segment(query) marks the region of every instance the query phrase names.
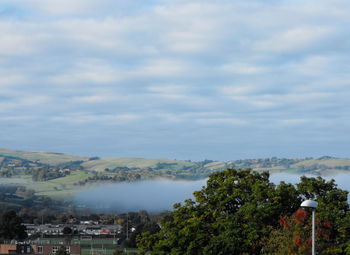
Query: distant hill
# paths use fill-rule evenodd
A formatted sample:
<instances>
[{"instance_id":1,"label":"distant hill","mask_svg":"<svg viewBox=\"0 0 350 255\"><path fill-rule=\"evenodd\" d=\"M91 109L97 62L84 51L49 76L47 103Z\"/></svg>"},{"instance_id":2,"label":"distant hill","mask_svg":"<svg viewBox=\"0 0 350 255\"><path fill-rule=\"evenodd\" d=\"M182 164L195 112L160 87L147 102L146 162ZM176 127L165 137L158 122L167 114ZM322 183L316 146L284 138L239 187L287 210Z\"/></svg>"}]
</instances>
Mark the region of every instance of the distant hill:
<instances>
[{"instance_id":1,"label":"distant hill","mask_svg":"<svg viewBox=\"0 0 350 255\"><path fill-rule=\"evenodd\" d=\"M8 156L15 157L35 162L39 162L45 164L51 165L55 165L74 161L85 161L89 159L88 157L82 157L69 155L60 153L46 152L37 152L19 151L4 149L0 149L0 156Z\"/></svg>"},{"instance_id":2,"label":"distant hill","mask_svg":"<svg viewBox=\"0 0 350 255\"><path fill-rule=\"evenodd\" d=\"M160 159L130 158L112 158L84 157L52 152L35 152L0 149L0 172L6 170L26 167L28 168L33 167L33 168L45 166L52 167L70 167L95 172L126 170L148 169L157 170L168 170L188 172L195 172L199 173L199 168L204 172L210 173L210 172L224 169L228 167L241 168L251 168L258 171L282 172L286 171L290 172L320 174L332 171L346 171L350 170L350 159L338 158L326 156L319 158L291 158L293 159L281 158L248 159L229 161L224 162L218 161L208 160L197 162L186 161L182 160ZM193 171L195 167L196 171Z\"/></svg>"},{"instance_id":3,"label":"distant hill","mask_svg":"<svg viewBox=\"0 0 350 255\"><path fill-rule=\"evenodd\" d=\"M66 197L77 190L93 183L108 182L130 182L143 180L160 178L177 179L198 179L208 177L211 173L229 168L235 168L240 169L251 168L258 171L283 172L303 174L311 174L322 175L333 174L336 172L350 172L350 159L338 158L326 156L319 158L291 158L293 159L282 158L246 159L222 162L218 161L208 160L197 162L179 160L163 159L125 158L111 158L85 157L49 152L39 152L17 151L5 149L0 149L0 180L0 184L9 184L22 185L29 189L33 189L38 195L47 195L53 197Z\"/></svg>"}]
</instances>

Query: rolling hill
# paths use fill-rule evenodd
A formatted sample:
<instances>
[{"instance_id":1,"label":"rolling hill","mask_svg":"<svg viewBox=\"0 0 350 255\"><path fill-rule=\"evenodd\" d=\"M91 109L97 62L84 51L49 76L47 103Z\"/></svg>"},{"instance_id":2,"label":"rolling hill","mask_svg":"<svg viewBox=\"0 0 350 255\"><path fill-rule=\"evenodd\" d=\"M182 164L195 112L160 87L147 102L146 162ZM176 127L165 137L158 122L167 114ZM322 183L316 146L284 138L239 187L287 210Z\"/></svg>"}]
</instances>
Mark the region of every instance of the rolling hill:
<instances>
[{"instance_id":1,"label":"rolling hill","mask_svg":"<svg viewBox=\"0 0 350 255\"><path fill-rule=\"evenodd\" d=\"M208 177L211 173L228 168L235 168L239 169L250 168L259 171L281 172L322 175L333 174L337 172L350 172L350 159L329 157L327 156L319 158L294 158L290 159L282 158L249 159L229 161L224 162L208 160L197 162L179 160L165 159L123 158L110 158L88 157L77 156L50 152L39 152L19 151L4 149L0 149L0 184L6 184L21 185L33 190L39 195L46 195L54 198L59 197L66 197L77 191L85 188L94 183L115 182L130 182L143 180L160 178L177 179L189 179L187 180L199 179Z\"/></svg>"}]
</instances>

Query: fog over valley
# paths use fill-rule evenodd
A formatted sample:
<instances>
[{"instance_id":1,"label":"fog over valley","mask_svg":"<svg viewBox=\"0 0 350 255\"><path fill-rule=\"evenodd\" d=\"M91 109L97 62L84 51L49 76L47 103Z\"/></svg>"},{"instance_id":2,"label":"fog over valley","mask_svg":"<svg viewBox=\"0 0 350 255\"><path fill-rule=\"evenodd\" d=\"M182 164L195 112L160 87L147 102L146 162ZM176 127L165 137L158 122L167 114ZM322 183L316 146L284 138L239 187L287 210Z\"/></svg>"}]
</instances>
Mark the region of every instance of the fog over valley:
<instances>
[{"instance_id":1,"label":"fog over valley","mask_svg":"<svg viewBox=\"0 0 350 255\"><path fill-rule=\"evenodd\" d=\"M98 185L100 184L93 185L84 191L80 192L76 195L74 200L77 206L82 207L86 207L98 212L125 212L142 210L146 210L150 212L159 212L167 210L171 210L174 203L182 202L187 199L193 198L193 192L199 190L206 185L207 178L202 180L190 181L153 180L130 183L122 183ZM275 173L270 175L270 180L276 184L278 184L282 181L295 184L299 182L302 175L283 173ZM341 189L350 190L350 174L340 173L333 176L321 176L327 180L334 179L336 183ZM317 177L313 175L305 175L309 177Z\"/></svg>"},{"instance_id":2,"label":"fog over valley","mask_svg":"<svg viewBox=\"0 0 350 255\"><path fill-rule=\"evenodd\" d=\"M194 191L199 190L206 184L206 180L189 181L153 180L129 183L122 183L102 185L97 184L86 190L80 193L74 198L77 205L89 207L92 210L96 210L102 212L107 212L111 211L122 212L145 210L152 212L158 212L172 209L171 208L174 203L181 202L186 199L191 198Z\"/></svg>"}]
</instances>

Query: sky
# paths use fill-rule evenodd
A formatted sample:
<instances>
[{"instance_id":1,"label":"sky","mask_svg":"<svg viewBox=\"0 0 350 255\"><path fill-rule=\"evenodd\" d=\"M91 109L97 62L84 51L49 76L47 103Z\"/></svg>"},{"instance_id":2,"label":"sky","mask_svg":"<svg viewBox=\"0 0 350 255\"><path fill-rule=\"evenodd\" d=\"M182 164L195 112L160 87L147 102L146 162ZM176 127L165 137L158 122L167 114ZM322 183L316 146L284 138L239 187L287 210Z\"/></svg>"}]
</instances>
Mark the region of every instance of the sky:
<instances>
[{"instance_id":1,"label":"sky","mask_svg":"<svg viewBox=\"0 0 350 255\"><path fill-rule=\"evenodd\" d=\"M349 158L350 101L350 2L346 0L270 0L264 1L244 0L0 0L0 147L9 149L59 152L86 156L163 158L201 160L205 159L220 160L272 157L316 157L326 155Z\"/></svg>"}]
</instances>

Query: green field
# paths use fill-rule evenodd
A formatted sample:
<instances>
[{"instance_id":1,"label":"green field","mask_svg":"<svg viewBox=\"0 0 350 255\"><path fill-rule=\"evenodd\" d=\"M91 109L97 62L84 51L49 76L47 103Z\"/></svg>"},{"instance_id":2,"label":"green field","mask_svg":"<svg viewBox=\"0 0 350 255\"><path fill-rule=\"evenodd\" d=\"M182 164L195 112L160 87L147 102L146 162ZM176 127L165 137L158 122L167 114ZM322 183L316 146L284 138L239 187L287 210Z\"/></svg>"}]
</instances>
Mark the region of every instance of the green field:
<instances>
[{"instance_id":1,"label":"green field","mask_svg":"<svg viewBox=\"0 0 350 255\"><path fill-rule=\"evenodd\" d=\"M195 164L187 161L180 161L165 159L155 159L133 158L103 158L101 159L95 160L91 160L83 163L82 165L84 168L91 169L97 171L103 171L107 168L112 169L117 167L140 168L145 168L149 167L152 168L156 167L158 163L176 164L178 169L180 169L186 166L191 166Z\"/></svg>"},{"instance_id":2,"label":"green field","mask_svg":"<svg viewBox=\"0 0 350 255\"><path fill-rule=\"evenodd\" d=\"M55 165L74 161L85 161L89 159L88 157L82 157L59 153L45 152L37 152L17 151L4 149L0 149L0 154L6 156L16 157L26 159L32 161L38 161L45 164Z\"/></svg>"},{"instance_id":3,"label":"green field","mask_svg":"<svg viewBox=\"0 0 350 255\"><path fill-rule=\"evenodd\" d=\"M88 188L90 184L96 183L123 182L128 182L160 178L167 178L172 180L181 179L194 180L208 177L211 173L229 168L243 169L250 168L257 171L268 171L272 173L286 173L328 175L341 172L350 172L350 159L326 157L315 158L272 158L236 160L223 162L219 161L206 160L198 162L194 162L181 160L161 159L129 158L120 157L114 158L85 157L49 152L31 152L0 149L0 184L11 184L21 186L35 190L36 195L41 195L48 196L55 199L62 199L66 200L78 191ZM64 172L67 168L69 173Z\"/></svg>"},{"instance_id":4,"label":"green field","mask_svg":"<svg viewBox=\"0 0 350 255\"><path fill-rule=\"evenodd\" d=\"M74 171L69 175L64 177L46 181L42 182L33 182L31 176L27 175L24 175L20 177L14 178L0 178L0 184L9 184L21 186L25 186L26 188L35 190L36 195L42 195L57 199L62 199L66 200L72 195L83 188L73 184L82 181L92 175L83 171Z\"/></svg>"},{"instance_id":5,"label":"green field","mask_svg":"<svg viewBox=\"0 0 350 255\"><path fill-rule=\"evenodd\" d=\"M111 238L94 238L91 240L81 240L78 238L74 238L71 240L71 244L77 244L81 245L81 255L101 254L102 255L112 255L115 250L120 247L115 239ZM38 241L44 243L56 244L58 245L65 241L65 239L61 238L51 238L49 239L43 239ZM123 250L130 252L130 255L133 251L133 253L137 253L137 249L128 248L130 249Z\"/></svg>"}]
</instances>

